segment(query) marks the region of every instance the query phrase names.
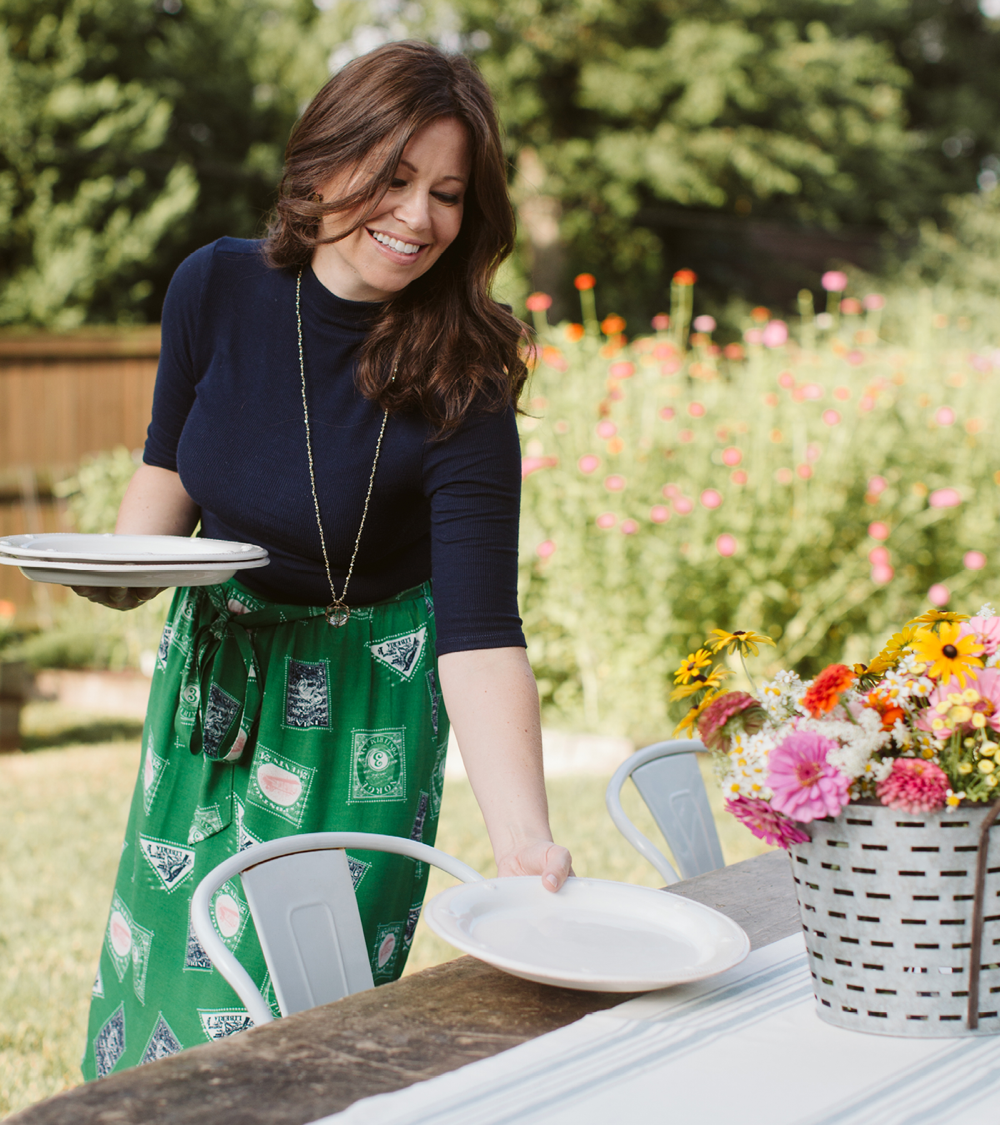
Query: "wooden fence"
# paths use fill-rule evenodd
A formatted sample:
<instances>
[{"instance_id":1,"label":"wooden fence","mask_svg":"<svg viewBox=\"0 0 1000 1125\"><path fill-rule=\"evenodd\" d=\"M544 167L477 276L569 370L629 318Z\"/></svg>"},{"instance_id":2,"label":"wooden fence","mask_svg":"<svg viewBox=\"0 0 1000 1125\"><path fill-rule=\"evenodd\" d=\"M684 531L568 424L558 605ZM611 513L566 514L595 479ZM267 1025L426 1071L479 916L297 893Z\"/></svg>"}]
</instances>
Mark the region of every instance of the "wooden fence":
<instances>
[{"instance_id":1,"label":"wooden fence","mask_svg":"<svg viewBox=\"0 0 1000 1125\"><path fill-rule=\"evenodd\" d=\"M64 506L52 493L52 485L73 472L83 456L119 447L141 448L150 414L159 346L159 327L130 330L94 330L68 334L0 333L0 535L68 529ZM0 567L0 599L12 601L20 608L32 606L43 592L12 567Z\"/></svg>"}]
</instances>

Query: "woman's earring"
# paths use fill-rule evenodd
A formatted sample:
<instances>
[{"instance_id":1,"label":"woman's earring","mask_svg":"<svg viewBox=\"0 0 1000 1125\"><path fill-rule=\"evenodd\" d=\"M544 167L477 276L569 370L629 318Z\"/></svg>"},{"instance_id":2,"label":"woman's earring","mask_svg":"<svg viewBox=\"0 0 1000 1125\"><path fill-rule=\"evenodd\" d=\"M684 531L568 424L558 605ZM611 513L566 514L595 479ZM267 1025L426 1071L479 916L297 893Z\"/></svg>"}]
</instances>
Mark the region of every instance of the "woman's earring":
<instances>
[{"instance_id":1,"label":"woman's earring","mask_svg":"<svg viewBox=\"0 0 1000 1125\"><path fill-rule=\"evenodd\" d=\"M310 197L310 201L316 203L322 203L323 201L322 197L319 192L313 192Z\"/></svg>"}]
</instances>

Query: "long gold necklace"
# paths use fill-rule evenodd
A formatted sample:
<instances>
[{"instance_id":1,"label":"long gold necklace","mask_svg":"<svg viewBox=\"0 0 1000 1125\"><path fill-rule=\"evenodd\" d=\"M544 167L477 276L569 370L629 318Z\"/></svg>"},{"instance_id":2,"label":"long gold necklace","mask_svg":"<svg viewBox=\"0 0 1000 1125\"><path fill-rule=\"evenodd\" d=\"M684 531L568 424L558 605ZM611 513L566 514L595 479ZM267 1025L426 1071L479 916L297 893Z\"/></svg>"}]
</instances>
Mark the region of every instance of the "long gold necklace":
<instances>
[{"instance_id":1,"label":"long gold necklace","mask_svg":"<svg viewBox=\"0 0 1000 1125\"><path fill-rule=\"evenodd\" d=\"M316 484L310 429L306 384L301 309L301 291L302 269L297 275L296 298L296 312L298 347L307 454L312 495L326 573L333 601L325 608L325 616L329 625L337 627L343 626L349 618L351 611L345 600L349 584L353 571L372 493L376 471L387 421L387 412L383 415L361 520L342 592L338 597L334 583L326 545ZM391 378L395 379L395 369Z\"/></svg>"}]
</instances>

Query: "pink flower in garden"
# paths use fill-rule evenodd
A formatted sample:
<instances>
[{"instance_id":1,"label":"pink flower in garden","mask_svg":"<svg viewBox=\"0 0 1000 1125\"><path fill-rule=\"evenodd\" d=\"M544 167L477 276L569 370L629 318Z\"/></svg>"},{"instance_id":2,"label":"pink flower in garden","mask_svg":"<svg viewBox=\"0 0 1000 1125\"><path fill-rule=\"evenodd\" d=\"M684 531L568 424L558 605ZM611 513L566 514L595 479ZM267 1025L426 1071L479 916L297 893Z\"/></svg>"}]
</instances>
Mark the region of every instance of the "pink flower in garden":
<instances>
[{"instance_id":1,"label":"pink flower in garden","mask_svg":"<svg viewBox=\"0 0 1000 1125\"><path fill-rule=\"evenodd\" d=\"M578 467L581 472L585 474L589 474L595 471L600 466L600 460L596 455L588 454L581 457L578 462Z\"/></svg>"},{"instance_id":2,"label":"pink flower in garden","mask_svg":"<svg viewBox=\"0 0 1000 1125\"><path fill-rule=\"evenodd\" d=\"M675 417L675 410L671 407L667 406L660 409L659 414L662 419L669 421Z\"/></svg>"},{"instance_id":3,"label":"pink flower in garden","mask_svg":"<svg viewBox=\"0 0 1000 1125\"><path fill-rule=\"evenodd\" d=\"M731 691L720 696L712 702L698 718L697 729L703 743L709 750L721 750L725 748L725 726L734 716L745 714L745 719L741 728L748 734L753 734L760 730L766 718L766 714L757 699L753 696L741 691Z\"/></svg>"},{"instance_id":4,"label":"pink flower in garden","mask_svg":"<svg viewBox=\"0 0 1000 1125\"><path fill-rule=\"evenodd\" d=\"M1000 616L982 617L976 616L960 625L959 637L970 635L974 635L983 647L983 656L992 656L1000 647ZM982 691L976 684L971 685Z\"/></svg>"},{"instance_id":5,"label":"pink flower in garden","mask_svg":"<svg viewBox=\"0 0 1000 1125\"><path fill-rule=\"evenodd\" d=\"M693 319L692 326L696 332L705 333L710 333L714 331L717 326L714 318L709 315L701 315Z\"/></svg>"},{"instance_id":6,"label":"pink flower in garden","mask_svg":"<svg viewBox=\"0 0 1000 1125\"><path fill-rule=\"evenodd\" d=\"M716 548L719 554L723 557L730 557L735 554L738 545L735 537L728 533L723 533L717 537L716 544Z\"/></svg>"},{"instance_id":7,"label":"pink flower in garden","mask_svg":"<svg viewBox=\"0 0 1000 1125\"><path fill-rule=\"evenodd\" d=\"M878 563L872 567L870 575L872 582L878 585L882 585L887 583L893 579L894 575L894 568L887 563Z\"/></svg>"},{"instance_id":8,"label":"pink flower in garden","mask_svg":"<svg viewBox=\"0 0 1000 1125\"><path fill-rule=\"evenodd\" d=\"M670 319L669 315L660 313L656 315L652 318L651 325L655 331L664 331L670 328Z\"/></svg>"},{"instance_id":9,"label":"pink flower in garden","mask_svg":"<svg viewBox=\"0 0 1000 1125\"><path fill-rule=\"evenodd\" d=\"M871 395L865 394L859 401L859 410L863 412L868 412L874 409L875 404L875 400Z\"/></svg>"},{"instance_id":10,"label":"pink flower in garden","mask_svg":"<svg viewBox=\"0 0 1000 1125\"><path fill-rule=\"evenodd\" d=\"M874 565L886 565L890 563L891 556L889 550L883 546L873 548L868 555L869 561Z\"/></svg>"},{"instance_id":11,"label":"pink flower in garden","mask_svg":"<svg viewBox=\"0 0 1000 1125\"><path fill-rule=\"evenodd\" d=\"M963 564L966 569L975 570L983 569L986 565L987 561L985 554L977 550L972 550L965 553L963 557Z\"/></svg>"},{"instance_id":12,"label":"pink flower in garden","mask_svg":"<svg viewBox=\"0 0 1000 1125\"><path fill-rule=\"evenodd\" d=\"M596 427L596 434L603 439L608 439L614 436L617 432L617 428L614 422L606 419L599 422Z\"/></svg>"},{"instance_id":13,"label":"pink flower in garden","mask_svg":"<svg viewBox=\"0 0 1000 1125\"><path fill-rule=\"evenodd\" d=\"M950 590L946 585L938 583L931 586L927 595L932 604L939 607L946 605L950 599Z\"/></svg>"},{"instance_id":14,"label":"pink flower in garden","mask_svg":"<svg viewBox=\"0 0 1000 1125\"><path fill-rule=\"evenodd\" d=\"M620 530L623 534L630 535L636 533L639 529L638 523L633 519L627 519L622 522Z\"/></svg>"},{"instance_id":15,"label":"pink flower in garden","mask_svg":"<svg viewBox=\"0 0 1000 1125\"><path fill-rule=\"evenodd\" d=\"M855 298L844 298L840 304L840 311L845 315L858 315L862 310L862 303Z\"/></svg>"},{"instance_id":16,"label":"pink flower in garden","mask_svg":"<svg viewBox=\"0 0 1000 1125\"><path fill-rule=\"evenodd\" d=\"M841 417L837 410L829 409L823 412L822 419L824 423L830 426L834 426L840 423Z\"/></svg>"},{"instance_id":17,"label":"pink flower in garden","mask_svg":"<svg viewBox=\"0 0 1000 1125\"><path fill-rule=\"evenodd\" d=\"M823 389L819 384L813 383L808 383L802 387L802 391L803 397L807 400L815 401L823 398Z\"/></svg>"},{"instance_id":18,"label":"pink flower in garden","mask_svg":"<svg viewBox=\"0 0 1000 1125\"><path fill-rule=\"evenodd\" d=\"M788 341L788 331L787 324L781 320L771 320L764 328L762 334L762 342L766 347L775 348L782 346Z\"/></svg>"},{"instance_id":19,"label":"pink flower in garden","mask_svg":"<svg viewBox=\"0 0 1000 1125\"><path fill-rule=\"evenodd\" d=\"M728 447L722 453L721 458L724 465L731 467L739 465L742 459L742 451L735 447Z\"/></svg>"},{"instance_id":20,"label":"pink flower in garden","mask_svg":"<svg viewBox=\"0 0 1000 1125\"><path fill-rule=\"evenodd\" d=\"M950 426L955 422L956 418L954 410L947 406L941 406L935 414L935 419L938 424L942 426Z\"/></svg>"},{"instance_id":21,"label":"pink flower in garden","mask_svg":"<svg viewBox=\"0 0 1000 1125\"><path fill-rule=\"evenodd\" d=\"M786 485L792 483L794 475L791 469L786 467L781 467L775 473L775 479L779 484Z\"/></svg>"},{"instance_id":22,"label":"pink flower in garden","mask_svg":"<svg viewBox=\"0 0 1000 1125\"><path fill-rule=\"evenodd\" d=\"M813 442L807 445L806 452L806 457L809 462L814 462L820 459L822 452L822 446L817 443Z\"/></svg>"},{"instance_id":23,"label":"pink flower in garden","mask_svg":"<svg viewBox=\"0 0 1000 1125\"><path fill-rule=\"evenodd\" d=\"M705 413L705 408L700 402L693 402L689 404L688 409L689 414L693 417L702 417Z\"/></svg>"},{"instance_id":24,"label":"pink flower in garden","mask_svg":"<svg viewBox=\"0 0 1000 1125\"><path fill-rule=\"evenodd\" d=\"M661 373L665 378L679 371L683 365L682 361L678 358L674 357L661 364Z\"/></svg>"},{"instance_id":25,"label":"pink flower in garden","mask_svg":"<svg viewBox=\"0 0 1000 1125\"><path fill-rule=\"evenodd\" d=\"M613 474L605 478L604 485L607 490L612 491L622 491L626 486L626 481L621 475Z\"/></svg>"},{"instance_id":26,"label":"pink flower in garden","mask_svg":"<svg viewBox=\"0 0 1000 1125\"><path fill-rule=\"evenodd\" d=\"M749 328L744 333L744 339L748 344L757 345L761 343L763 339L763 331L758 328Z\"/></svg>"},{"instance_id":27,"label":"pink flower in garden","mask_svg":"<svg viewBox=\"0 0 1000 1125\"><path fill-rule=\"evenodd\" d=\"M949 787L947 775L935 763L926 760L897 758L892 763L892 771L886 779L878 783L876 792L883 805L909 813L928 812L944 806Z\"/></svg>"},{"instance_id":28,"label":"pink flower in garden","mask_svg":"<svg viewBox=\"0 0 1000 1125\"><path fill-rule=\"evenodd\" d=\"M743 470L737 470L732 473L730 478L733 483L741 486L746 484L748 479L747 473Z\"/></svg>"},{"instance_id":29,"label":"pink flower in garden","mask_svg":"<svg viewBox=\"0 0 1000 1125\"><path fill-rule=\"evenodd\" d=\"M615 525L617 518L614 513L606 512L596 516L596 523L599 528L604 529L609 529Z\"/></svg>"},{"instance_id":30,"label":"pink flower in garden","mask_svg":"<svg viewBox=\"0 0 1000 1125\"><path fill-rule=\"evenodd\" d=\"M609 374L614 378L621 379L631 377L634 373L634 364L627 362L618 362L611 365L609 369Z\"/></svg>"},{"instance_id":31,"label":"pink flower in garden","mask_svg":"<svg viewBox=\"0 0 1000 1125\"><path fill-rule=\"evenodd\" d=\"M801 464L796 467L796 472L801 479L806 480L810 479L813 475L813 470L811 466L807 464Z\"/></svg>"},{"instance_id":32,"label":"pink flower in garden","mask_svg":"<svg viewBox=\"0 0 1000 1125\"><path fill-rule=\"evenodd\" d=\"M882 541L886 540L889 536L890 530L887 524L881 521L874 521L868 525L868 533L871 538Z\"/></svg>"},{"instance_id":33,"label":"pink flower in garden","mask_svg":"<svg viewBox=\"0 0 1000 1125\"><path fill-rule=\"evenodd\" d=\"M793 374L789 371L785 371L780 373L777 379L778 384L784 389L789 389L795 386L795 379Z\"/></svg>"},{"instance_id":34,"label":"pink flower in garden","mask_svg":"<svg viewBox=\"0 0 1000 1125\"><path fill-rule=\"evenodd\" d=\"M856 349L847 353L844 358L847 362L853 366L858 366L862 364L865 358L864 353ZM862 402L869 401L874 405L874 401L869 395L862 399ZM865 409L873 408L870 406Z\"/></svg>"},{"instance_id":35,"label":"pink flower in garden","mask_svg":"<svg viewBox=\"0 0 1000 1125\"><path fill-rule=\"evenodd\" d=\"M873 293L865 296L862 303L865 309L876 311L885 307L885 297L881 294Z\"/></svg>"},{"instance_id":36,"label":"pink flower in garden","mask_svg":"<svg viewBox=\"0 0 1000 1125\"><path fill-rule=\"evenodd\" d=\"M552 297L545 293L541 292L536 292L529 295L525 300L526 308L530 311L544 311L551 307L553 301Z\"/></svg>"},{"instance_id":37,"label":"pink flower in garden","mask_svg":"<svg viewBox=\"0 0 1000 1125\"><path fill-rule=\"evenodd\" d=\"M880 476L874 476L868 481L867 488L868 493L878 497L888 487L885 479Z\"/></svg>"},{"instance_id":38,"label":"pink flower in garden","mask_svg":"<svg viewBox=\"0 0 1000 1125\"><path fill-rule=\"evenodd\" d=\"M841 401L848 401L851 396L851 392L849 388L841 386L836 388L834 391L834 397Z\"/></svg>"},{"instance_id":39,"label":"pink flower in garden","mask_svg":"<svg viewBox=\"0 0 1000 1125\"><path fill-rule=\"evenodd\" d=\"M940 508L955 507L961 504L962 498L960 492L953 488L941 488L930 493L928 502L931 507L936 508Z\"/></svg>"},{"instance_id":40,"label":"pink flower in garden","mask_svg":"<svg viewBox=\"0 0 1000 1125\"><path fill-rule=\"evenodd\" d=\"M673 502L675 511L680 515L685 515L690 514L694 507L694 502L689 498L682 495L676 497Z\"/></svg>"},{"instance_id":41,"label":"pink flower in garden","mask_svg":"<svg viewBox=\"0 0 1000 1125\"><path fill-rule=\"evenodd\" d=\"M536 553L540 558L545 559L551 556L556 551L556 544L550 539L548 539L537 545L536 549Z\"/></svg>"},{"instance_id":42,"label":"pink flower in garden","mask_svg":"<svg viewBox=\"0 0 1000 1125\"><path fill-rule=\"evenodd\" d=\"M703 506L708 509L714 509L719 507L723 503L723 498L719 492L714 489L706 489L701 493L700 500Z\"/></svg>"},{"instance_id":43,"label":"pink flower in garden","mask_svg":"<svg viewBox=\"0 0 1000 1125\"><path fill-rule=\"evenodd\" d=\"M664 523L668 521L670 517L670 512L669 508L663 505L654 505L650 511L650 518L653 523Z\"/></svg>"},{"instance_id":44,"label":"pink flower in garden","mask_svg":"<svg viewBox=\"0 0 1000 1125\"><path fill-rule=\"evenodd\" d=\"M917 728L933 733L937 738L944 740L951 737L955 723L950 714L953 701L948 696L963 695L966 689L971 689L978 693L979 699L965 704L970 711L968 719L957 724L961 728L972 733L976 728L970 723L974 714L981 713L985 718L986 726L995 731L1000 730L1000 669L994 668L970 670L966 675L965 683L960 683L955 677L937 684L928 697L928 705L917 717ZM987 644L996 645L998 637L984 638L982 634L963 631L959 636L971 633ZM944 705L943 713L937 710L938 703ZM1000 620L996 619L972 619L977 620ZM936 730L934 724L937 719L938 725Z\"/></svg>"},{"instance_id":45,"label":"pink flower in garden","mask_svg":"<svg viewBox=\"0 0 1000 1125\"><path fill-rule=\"evenodd\" d=\"M675 483L668 483L663 486L662 491L663 496L668 499L673 499L681 494L680 488Z\"/></svg>"},{"instance_id":46,"label":"pink flower in garden","mask_svg":"<svg viewBox=\"0 0 1000 1125\"><path fill-rule=\"evenodd\" d=\"M826 272L822 275L821 282L823 289L829 292L842 292L847 289L848 281L847 275L841 271L832 270Z\"/></svg>"},{"instance_id":47,"label":"pink flower in garden","mask_svg":"<svg viewBox=\"0 0 1000 1125\"><path fill-rule=\"evenodd\" d=\"M837 815L849 799L850 779L827 763L827 755L837 744L815 732L793 730L769 755L770 773L767 782L773 793L772 808L800 822L809 822L818 818Z\"/></svg>"},{"instance_id":48,"label":"pink flower in garden","mask_svg":"<svg viewBox=\"0 0 1000 1125\"><path fill-rule=\"evenodd\" d=\"M532 473L541 469L552 467L558 465L558 458L553 456L527 456L522 458L521 475L523 480Z\"/></svg>"},{"instance_id":49,"label":"pink flower in garden","mask_svg":"<svg viewBox=\"0 0 1000 1125\"><path fill-rule=\"evenodd\" d=\"M679 432L678 437L681 442L689 443L694 440L694 432L689 429L684 429Z\"/></svg>"},{"instance_id":50,"label":"pink flower in garden","mask_svg":"<svg viewBox=\"0 0 1000 1125\"><path fill-rule=\"evenodd\" d=\"M753 835L772 846L786 848L791 844L808 842L811 837L787 818L774 810L768 802L757 798L739 796L725 800L724 808L745 825Z\"/></svg>"}]
</instances>

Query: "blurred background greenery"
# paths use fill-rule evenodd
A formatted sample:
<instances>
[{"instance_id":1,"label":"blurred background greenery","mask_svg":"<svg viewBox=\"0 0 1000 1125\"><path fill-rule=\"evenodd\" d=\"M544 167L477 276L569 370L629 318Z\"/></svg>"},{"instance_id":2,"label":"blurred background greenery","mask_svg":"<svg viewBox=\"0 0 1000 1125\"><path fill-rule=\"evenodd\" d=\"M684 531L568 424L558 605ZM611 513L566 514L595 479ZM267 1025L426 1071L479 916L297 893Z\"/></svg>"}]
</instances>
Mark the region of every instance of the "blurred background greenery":
<instances>
[{"instance_id":1,"label":"blurred background greenery","mask_svg":"<svg viewBox=\"0 0 1000 1125\"><path fill-rule=\"evenodd\" d=\"M69 328L82 324L156 322L171 273L187 253L221 235L260 235L278 181L283 146L297 114L333 68L383 41L415 34L472 55L495 90L506 130L512 182L521 217L521 246L507 280L511 299L540 288L555 296L554 318L573 314L571 278L583 269L600 275L605 306L637 324L660 310L669 276L683 265L703 278L700 300L712 312L735 293L758 304L787 305L837 257L871 269L899 269L922 227L947 229L966 214L949 197L981 197L996 188L1000 167L1000 4L992 0L678 0L296 0L0 0L0 324Z\"/></svg>"}]
</instances>

